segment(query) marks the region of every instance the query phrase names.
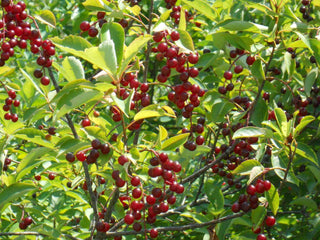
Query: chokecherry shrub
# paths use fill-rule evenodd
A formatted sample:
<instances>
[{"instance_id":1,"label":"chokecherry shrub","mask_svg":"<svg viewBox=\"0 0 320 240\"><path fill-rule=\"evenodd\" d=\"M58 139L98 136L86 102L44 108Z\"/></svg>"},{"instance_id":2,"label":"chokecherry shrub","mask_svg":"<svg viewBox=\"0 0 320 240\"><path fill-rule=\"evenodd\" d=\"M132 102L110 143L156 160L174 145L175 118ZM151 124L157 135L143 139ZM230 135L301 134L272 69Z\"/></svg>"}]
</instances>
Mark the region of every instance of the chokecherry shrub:
<instances>
[{"instance_id":1,"label":"chokecherry shrub","mask_svg":"<svg viewBox=\"0 0 320 240\"><path fill-rule=\"evenodd\" d=\"M0 75L2 107L0 111L0 186L0 238L9 239L14 236L26 239L234 239L319 239L319 142L320 88L318 63L320 58L319 1L270 0L264 1L148 0L58 1L33 1L1 0L0 38Z\"/></svg>"}]
</instances>

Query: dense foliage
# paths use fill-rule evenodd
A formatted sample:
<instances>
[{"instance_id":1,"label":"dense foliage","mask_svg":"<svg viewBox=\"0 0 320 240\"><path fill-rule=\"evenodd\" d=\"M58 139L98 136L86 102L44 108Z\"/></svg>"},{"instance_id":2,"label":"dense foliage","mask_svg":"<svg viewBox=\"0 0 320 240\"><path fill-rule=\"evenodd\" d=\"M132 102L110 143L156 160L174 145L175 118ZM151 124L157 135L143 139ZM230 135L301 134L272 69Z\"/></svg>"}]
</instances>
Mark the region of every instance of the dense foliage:
<instances>
[{"instance_id":1,"label":"dense foliage","mask_svg":"<svg viewBox=\"0 0 320 240\"><path fill-rule=\"evenodd\" d=\"M146 239L152 238L175 239L258 239L320 239L319 189L320 176L319 145L320 141L319 120L320 91L318 63L320 59L320 0L314 0L143 0L29 1L1 0L1 6L0 97L2 105L0 112L0 185L0 238L5 239Z\"/></svg>"}]
</instances>

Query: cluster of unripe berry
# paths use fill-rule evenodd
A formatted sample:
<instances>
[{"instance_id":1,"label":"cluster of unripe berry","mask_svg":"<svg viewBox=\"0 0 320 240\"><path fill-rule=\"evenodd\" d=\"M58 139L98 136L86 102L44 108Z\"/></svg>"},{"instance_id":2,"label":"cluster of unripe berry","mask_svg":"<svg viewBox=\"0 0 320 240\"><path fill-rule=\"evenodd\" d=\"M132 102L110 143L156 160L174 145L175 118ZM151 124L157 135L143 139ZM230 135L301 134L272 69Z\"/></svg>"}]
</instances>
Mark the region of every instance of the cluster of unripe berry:
<instances>
[{"instance_id":1,"label":"cluster of unripe berry","mask_svg":"<svg viewBox=\"0 0 320 240\"><path fill-rule=\"evenodd\" d=\"M32 224L33 221L31 217L29 216L25 218L22 218L19 224L19 228L23 230L27 228L28 226Z\"/></svg>"},{"instance_id":2,"label":"cluster of unripe berry","mask_svg":"<svg viewBox=\"0 0 320 240\"><path fill-rule=\"evenodd\" d=\"M6 113L5 112L4 117L6 120L10 120L13 122L17 122L18 120L18 115L12 111L12 106L15 107L19 107L20 103L21 102L17 99L16 98L16 92L12 90L8 90L10 91L7 91L8 96L5 100L5 105L3 106L3 110L8 113Z\"/></svg>"},{"instance_id":3,"label":"cluster of unripe berry","mask_svg":"<svg viewBox=\"0 0 320 240\"><path fill-rule=\"evenodd\" d=\"M92 164L96 162L100 155L100 152L105 155L109 153L110 151L110 146L107 144L102 144L99 139L95 139L91 141L91 147L87 149L77 152L75 156L72 152L66 154L66 160L72 163L73 162L74 162L76 158L80 161L82 162L86 161L88 164ZM86 153L89 152L89 154Z\"/></svg>"},{"instance_id":4,"label":"cluster of unripe berry","mask_svg":"<svg viewBox=\"0 0 320 240\"><path fill-rule=\"evenodd\" d=\"M234 86L231 80L232 80L233 76L233 72L231 71L231 67L234 66L234 73L239 74L243 71L243 67L240 65L235 65L237 60L245 54L247 54L245 51L237 48L238 49L231 50L229 54L230 56L230 58L234 59L230 66L230 69L224 72L224 76L223 74L225 80L230 80L230 83L225 86L220 86L218 89L219 93L224 94L225 94L229 91L232 91L234 88ZM246 59L246 63L250 66L255 62L255 57L250 55L248 55Z\"/></svg>"}]
</instances>

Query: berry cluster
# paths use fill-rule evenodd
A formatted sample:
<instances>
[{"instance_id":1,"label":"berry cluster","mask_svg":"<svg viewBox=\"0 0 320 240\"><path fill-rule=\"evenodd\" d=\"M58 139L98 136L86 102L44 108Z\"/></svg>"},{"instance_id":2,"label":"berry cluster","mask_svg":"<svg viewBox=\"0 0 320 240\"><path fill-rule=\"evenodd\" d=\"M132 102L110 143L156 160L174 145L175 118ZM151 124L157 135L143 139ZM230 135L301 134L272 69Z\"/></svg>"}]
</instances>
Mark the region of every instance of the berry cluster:
<instances>
[{"instance_id":1,"label":"berry cluster","mask_svg":"<svg viewBox=\"0 0 320 240\"><path fill-rule=\"evenodd\" d=\"M19 228L22 230L26 229L29 225L31 225L33 221L31 217L29 216L25 218L22 218L19 224Z\"/></svg>"},{"instance_id":2,"label":"berry cluster","mask_svg":"<svg viewBox=\"0 0 320 240\"><path fill-rule=\"evenodd\" d=\"M182 109L183 115L184 117L189 118L192 116L192 112L195 107L199 106L200 102L199 97L202 97L205 93L205 91L195 84L193 86L189 81L189 77L194 78L198 76L199 72L197 68L193 66L191 68L190 64L197 64L199 57L197 53L192 53L188 54L184 53L179 53L179 47L173 44L174 42L180 39L180 35L178 31L173 31L169 34L167 31L155 32L152 39L159 45L154 50L154 52L158 52L156 56L157 60L161 61L166 57L166 65L161 68L161 73L157 76L157 80L161 83L166 83L171 74L171 69L175 69L179 74L180 84L175 85L170 87L173 91L168 94L168 99L173 103L180 109Z\"/></svg>"},{"instance_id":3,"label":"berry cluster","mask_svg":"<svg viewBox=\"0 0 320 240\"><path fill-rule=\"evenodd\" d=\"M246 53L245 51L237 48L238 49L231 50L229 56L230 54L230 58L235 58L235 60L233 60L230 66L229 70L225 71L223 76L225 80L230 80L230 83L225 86L225 82L224 81L224 86L220 86L218 89L219 93L224 94L225 94L229 91L232 91L234 88L234 86L232 82L233 74L231 70L231 67L234 66L234 73L239 74L243 71L243 67L240 65L236 65L236 61ZM246 62L250 67L255 61L255 57L250 55L246 57Z\"/></svg>"},{"instance_id":4,"label":"berry cluster","mask_svg":"<svg viewBox=\"0 0 320 240\"><path fill-rule=\"evenodd\" d=\"M146 222L150 224L154 223L158 214L167 212L169 209L169 205L173 205L176 201L175 193L180 194L184 192L184 186L178 183L176 174L181 171L181 166L179 162L170 160L167 154L154 152L155 156L149 160L151 167L149 168L148 175L159 183L160 179L163 179L163 188L155 187L152 189L149 195L146 193L141 181L138 176L130 176L131 180L128 184L128 189L127 194L119 196L119 199L125 209L128 210L124 218L125 223L128 225L133 225L133 229L138 232L143 228L140 222L142 216L142 212L147 211ZM126 182L120 175L120 171L115 169L112 173L112 177L115 181L116 187L121 187L125 186ZM122 154L118 159L118 163L122 166L129 161L128 157ZM150 237L153 238L157 236L157 232L154 228L150 233ZM168 185L169 192L165 191ZM131 191L129 191L131 185Z\"/></svg>"},{"instance_id":5,"label":"berry cluster","mask_svg":"<svg viewBox=\"0 0 320 240\"><path fill-rule=\"evenodd\" d=\"M302 5L299 10L303 15L303 19L307 20L307 22L309 22L315 19L311 16L310 15L310 5L311 1L309 0L301 0L301 3Z\"/></svg>"},{"instance_id":6,"label":"berry cluster","mask_svg":"<svg viewBox=\"0 0 320 240\"><path fill-rule=\"evenodd\" d=\"M110 148L108 144L102 144L99 139L95 139L91 141L91 147L87 149L80 151L76 153L76 156L72 153L71 152L66 154L66 160L72 163L73 162L74 162L76 158L80 161L82 162L86 161L88 164L92 164L96 162L100 155L100 152L105 155L109 153L110 152ZM86 155L87 152L89 152L90 153Z\"/></svg>"},{"instance_id":7,"label":"berry cluster","mask_svg":"<svg viewBox=\"0 0 320 240\"><path fill-rule=\"evenodd\" d=\"M8 113L5 113L4 117L6 120L10 120L13 122L17 122L18 120L18 116L17 114L12 112L12 106L17 107L19 107L20 103L20 101L16 99L16 92L12 90L9 90L8 92L7 90L8 98L5 99L5 105L3 106L3 110Z\"/></svg>"},{"instance_id":8,"label":"berry cluster","mask_svg":"<svg viewBox=\"0 0 320 240\"><path fill-rule=\"evenodd\" d=\"M172 8L172 12L170 13L170 17L173 19L175 24L178 25L180 21L181 7L182 6L173 6ZM191 18L192 20L191 14L187 11L189 10L186 10L184 11L185 15L186 22L188 22Z\"/></svg>"},{"instance_id":9,"label":"berry cluster","mask_svg":"<svg viewBox=\"0 0 320 240\"><path fill-rule=\"evenodd\" d=\"M247 186L246 190L247 194L242 194L239 196L238 201L233 204L231 210L235 213L239 212L241 209L243 212L247 212L251 209L255 209L259 206L257 194L261 194L271 189L271 184L269 180L264 180L258 179L255 185L251 184L252 185Z\"/></svg>"},{"instance_id":10,"label":"berry cluster","mask_svg":"<svg viewBox=\"0 0 320 240\"><path fill-rule=\"evenodd\" d=\"M190 130L189 130L186 128L182 129L182 133L185 133L190 132L189 138L188 139L184 145L185 148L191 151L197 150L196 149L197 145L201 145L203 144L205 140L202 134L204 131L205 118L203 117L201 117L197 119L197 124L192 124ZM193 133L198 135L199 136L195 137L195 142ZM184 114L187 112L183 112L182 114L185 118ZM187 105L186 109L188 107Z\"/></svg>"}]
</instances>

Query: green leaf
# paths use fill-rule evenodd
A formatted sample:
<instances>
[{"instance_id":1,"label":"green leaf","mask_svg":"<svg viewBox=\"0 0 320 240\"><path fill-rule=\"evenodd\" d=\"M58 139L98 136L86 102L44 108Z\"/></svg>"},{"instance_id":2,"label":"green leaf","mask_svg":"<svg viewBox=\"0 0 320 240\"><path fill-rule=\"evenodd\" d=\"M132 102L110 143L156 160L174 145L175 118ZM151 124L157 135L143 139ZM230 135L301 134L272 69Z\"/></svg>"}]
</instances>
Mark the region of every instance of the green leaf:
<instances>
[{"instance_id":1,"label":"green leaf","mask_svg":"<svg viewBox=\"0 0 320 240\"><path fill-rule=\"evenodd\" d=\"M260 162L256 160L252 159L253 160L247 160L241 163L232 173L234 174L249 175L254 167L261 167L261 169L264 169Z\"/></svg>"},{"instance_id":2,"label":"green leaf","mask_svg":"<svg viewBox=\"0 0 320 240\"><path fill-rule=\"evenodd\" d=\"M243 36L240 36L236 34L232 34L228 32L218 32L207 36L210 38L210 44L220 49L224 49L225 47L228 43L235 47L239 48L240 49L244 49L250 51L252 43L253 44L254 44L253 40L251 38Z\"/></svg>"},{"instance_id":3,"label":"green leaf","mask_svg":"<svg viewBox=\"0 0 320 240\"><path fill-rule=\"evenodd\" d=\"M312 173L318 182L320 182L320 169L314 166L310 166L312 165L308 166L308 168Z\"/></svg>"},{"instance_id":4,"label":"green leaf","mask_svg":"<svg viewBox=\"0 0 320 240\"><path fill-rule=\"evenodd\" d=\"M99 91L91 89L82 89L78 88L71 90L65 94L58 100L56 109L57 109L55 117L57 119L70 112L76 108L93 100L98 100L102 98L103 94Z\"/></svg>"},{"instance_id":5,"label":"green leaf","mask_svg":"<svg viewBox=\"0 0 320 240\"><path fill-rule=\"evenodd\" d=\"M160 125L159 128L159 138L160 142L164 141L168 136L168 132L167 131L164 127Z\"/></svg>"},{"instance_id":6,"label":"green leaf","mask_svg":"<svg viewBox=\"0 0 320 240\"><path fill-rule=\"evenodd\" d=\"M222 30L233 31L240 31L249 32L260 33L260 29L254 24L249 22L243 21L231 21L226 24L222 25Z\"/></svg>"},{"instance_id":7,"label":"green leaf","mask_svg":"<svg viewBox=\"0 0 320 240\"><path fill-rule=\"evenodd\" d=\"M54 148L53 144L48 141L43 137L45 137L42 131L38 129L32 128L25 128L20 130L19 130L14 133L14 137L26 140L30 142L32 142L41 146L48 147L46 148L54 149Z\"/></svg>"},{"instance_id":8,"label":"green leaf","mask_svg":"<svg viewBox=\"0 0 320 240\"><path fill-rule=\"evenodd\" d=\"M109 9L104 3L104 2L100 0L86 0L86 1L82 3L88 10L95 11L106 11L104 10Z\"/></svg>"},{"instance_id":9,"label":"green leaf","mask_svg":"<svg viewBox=\"0 0 320 240\"><path fill-rule=\"evenodd\" d=\"M226 115L234 108L234 104L231 103L226 101L222 101L222 102L215 103L212 107L210 116L210 120L213 122L220 122L224 121Z\"/></svg>"},{"instance_id":10,"label":"green leaf","mask_svg":"<svg viewBox=\"0 0 320 240\"><path fill-rule=\"evenodd\" d=\"M12 68L7 66L4 66L0 67L0 76L3 76L4 77L9 75L15 72L15 68Z\"/></svg>"},{"instance_id":11,"label":"green leaf","mask_svg":"<svg viewBox=\"0 0 320 240\"><path fill-rule=\"evenodd\" d=\"M305 92L308 97L310 96L310 93L313 86L318 76L318 68L313 68L308 74L306 78L305 77L304 86Z\"/></svg>"},{"instance_id":12,"label":"green leaf","mask_svg":"<svg viewBox=\"0 0 320 240\"><path fill-rule=\"evenodd\" d=\"M34 148L27 156L23 158L17 168L16 181L18 181L22 178L27 174L29 174L32 169L42 163L41 157L42 157L48 154L54 154L54 151L51 149L44 147L40 147L38 148Z\"/></svg>"},{"instance_id":13,"label":"green leaf","mask_svg":"<svg viewBox=\"0 0 320 240\"><path fill-rule=\"evenodd\" d=\"M269 127L279 134L282 135L281 132L281 131L278 127L275 122L269 120L267 121L262 122L262 125L268 126Z\"/></svg>"},{"instance_id":14,"label":"green leaf","mask_svg":"<svg viewBox=\"0 0 320 240\"><path fill-rule=\"evenodd\" d=\"M288 157L284 152L276 153L273 152L272 156L271 154L271 159L272 167L275 168L281 168L286 169L288 165ZM293 168L290 168L287 177L287 181L297 185L299 185L299 181L295 175L292 169ZM275 173L277 174L279 178L283 179L285 174L284 171L283 171L279 169L274 169Z\"/></svg>"},{"instance_id":15,"label":"green leaf","mask_svg":"<svg viewBox=\"0 0 320 240\"><path fill-rule=\"evenodd\" d=\"M307 159L311 162L315 164L315 165L319 167L319 164L317 155L312 148L312 147L306 144L299 142L298 143L296 150L295 148L296 154L297 154Z\"/></svg>"},{"instance_id":16,"label":"green leaf","mask_svg":"<svg viewBox=\"0 0 320 240\"><path fill-rule=\"evenodd\" d=\"M315 120L315 117L310 115L306 115L308 116L304 116L294 130L294 132L293 136L296 137L297 137L304 128L310 123Z\"/></svg>"},{"instance_id":17,"label":"green leaf","mask_svg":"<svg viewBox=\"0 0 320 240\"><path fill-rule=\"evenodd\" d=\"M120 74L126 69L128 65L137 54L147 43L151 38L152 40L152 36L148 35L144 35L137 38L132 42L130 44L125 50L124 53L124 59L121 65L120 72L119 72Z\"/></svg>"},{"instance_id":18,"label":"green leaf","mask_svg":"<svg viewBox=\"0 0 320 240\"><path fill-rule=\"evenodd\" d=\"M122 100L118 98L114 92L110 95L114 102L114 103L127 118L129 118L129 109L127 107L126 100L128 99L132 98L134 91L131 92L131 97L130 96L125 100Z\"/></svg>"},{"instance_id":19,"label":"green leaf","mask_svg":"<svg viewBox=\"0 0 320 240\"><path fill-rule=\"evenodd\" d=\"M266 102L261 98L260 97L257 101L256 105L254 108L254 110L251 116L252 121L254 125L259 127L261 126L263 121L267 120L268 116L268 106Z\"/></svg>"},{"instance_id":20,"label":"green leaf","mask_svg":"<svg viewBox=\"0 0 320 240\"><path fill-rule=\"evenodd\" d=\"M124 30L122 26L118 23L110 22L111 23L106 23L102 26L100 35L101 41L101 42L108 41L112 41L114 44L117 60L117 64L119 67L121 63L123 58L123 54L125 35Z\"/></svg>"},{"instance_id":21,"label":"green leaf","mask_svg":"<svg viewBox=\"0 0 320 240\"><path fill-rule=\"evenodd\" d=\"M50 26L51 27L55 28L56 24L56 19L54 14L49 10L42 10L39 15L35 17L36 19L45 24Z\"/></svg>"},{"instance_id":22,"label":"green leaf","mask_svg":"<svg viewBox=\"0 0 320 240\"><path fill-rule=\"evenodd\" d=\"M76 58L72 56L65 58L62 63L62 66L59 65L55 62L53 62L53 66L61 73L66 80L70 82L79 79L85 79L85 75L83 67L80 61Z\"/></svg>"},{"instance_id":23,"label":"green leaf","mask_svg":"<svg viewBox=\"0 0 320 240\"><path fill-rule=\"evenodd\" d=\"M115 77L117 70L117 55L116 55L114 42L112 40L108 40L103 42L97 47L92 47L85 50L83 55L78 57L83 57L84 59L97 66L103 70L107 72L112 73Z\"/></svg>"},{"instance_id":24,"label":"green leaf","mask_svg":"<svg viewBox=\"0 0 320 240\"><path fill-rule=\"evenodd\" d=\"M280 108L275 108L274 111L275 115L278 125L281 130L282 133L284 137L288 137L290 132L288 128L288 124L286 115L284 111Z\"/></svg>"},{"instance_id":25,"label":"green leaf","mask_svg":"<svg viewBox=\"0 0 320 240\"><path fill-rule=\"evenodd\" d=\"M262 166L254 166L251 170L250 172L249 179L247 183L248 185L255 180L258 176L262 175L264 171L264 167Z\"/></svg>"},{"instance_id":26,"label":"green leaf","mask_svg":"<svg viewBox=\"0 0 320 240\"><path fill-rule=\"evenodd\" d=\"M265 194L267 200L271 210L272 211L274 215L276 215L279 207L279 201L280 203L278 191L277 190L272 183L271 186L270 190L266 191Z\"/></svg>"},{"instance_id":27,"label":"green leaf","mask_svg":"<svg viewBox=\"0 0 320 240\"><path fill-rule=\"evenodd\" d=\"M251 71L255 79L256 78L259 82L260 84L265 78L265 74L263 69L262 62L260 59L258 59L253 63Z\"/></svg>"},{"instance_id":28,"label":"green leaf","mask_svg":"<svg viewBox=\"0 0 320 240\"><path fill-rule=\"evenodd\" d=\"M180 39L179 40L175 42L177 46L181 47L185 52L194 51L194 46L192 38L188 32L184 30L179 29L176 31L178 31L180 35Z\"/></svg>"},{"instance_id":29,"label":"green leaf","mask_svg":"<svg viewBox=\"0 0 320 240\"><path fill-rule=\"evenodd\" d=\"M301 206L309 208L311 210L316 211L318 208L317 203L313 200L309 198L305 197L300 197L290 202L290 205L301 205Z\"/></svg>"},{"instance_id":30,"label":"green leaf","mask_svg":"<svg viewBox=\"0 0 320 240\"><path fill-rule=\"evenodd\" d=\"M206 181L204 185L204 189L209 201L210 201L214 209L214 212L218 212L218 213L224 209L224 197L222 193L220 185L215 184L215 182L210 180L211 181Z\"/></svg>"},{"instance_id":31,"label":"green leaf","mask_svg":"<svg viewBox=\"0 0 320 240\"><path fill-rule=\"evenodd\" d=\"M23 75L26 79L27 80L32 83L35 88L41 95L45 96L44 92L43 92L39 86L29 74L21 68L20 67L20 71L21 71Z\"/></svg>"},{"instance_id":32,"label":"green leaf","mask_svg":"<svg viewBox=\"0 0 320 240\"><path fill-rule=\"evenodd\" d=\"M202 14L211 20L215 21L215 19L217 15L214 10L214 8L209 5L207 1L201 0L194 1L182 0L183 3L194 9L200 14L200 13Z\"/></svg>"},{"instance_id":33,"label":"green leaf","mask_svg":"<svg viewBox=\"0 0 320 240\"><path fill-rule=\"evenodd\" d=\"M298 36L300 40L302 40L305 45L306 45L308 49L311 53L312 55L313 53L313 51L309 41L305 36L306 35L304 35L299 32L295 31L295 32Z\"/></svg>"},{"instance_id":34,"label":"green leaf","mask_svg":"<svg viewBox=\"0 0 320 240\"><path fill-rule=\"evenodd\" d=\"M271 138L273 135L272 131L268 129L264 128L252 127L244 127L239 129L234 133L233 138L234 139L242 138L259 137L263 136L261 137Z\"/></svg>"},{"instance_id":35,"label":"green leaf","mask_svg":"<svg viewBox=\"0 0 320 240\"><path fill-rule=\"evenodd\" d=\"M186 21L185 14L185 10L182 6L181 8L180 13L180 19L178 29L184 31L186 30Z\"/></svg>"},{"instance_id":36,"label":"green leaf","mask_svg":"<svg viewBox=\"0 0 320 240\"><path fill-rule=\"evenodd\" d=\"M258 206L257 208L252 210L251 215L251 220L253 225L253 229L255 230L260 227L264 220L267 213L267 211L266 207L262 206Z\"/></svg>"},{"instance_id":37,"label":"green leaf","mask_svg":"<svg viewBox=\"0 0 320 240\"><path fill-rule=\"evenodd\" d=\"M159 106L155 105L149 105L149 106L142 109L134 116L134 120L137 121L143 119L157 117L166 116L175 118L176 117L174 114L173 110L170 107L166 106L165 107L167 108L160 108ZM171 109L172 111L169 110ZM173 112L173 115L172 113Z\"/></svg>"},{"instance_id":38,"label":"green leaf","mask_svg":"<svg viewBox=\"0 0 320 240\"><path fill-rule=\"evenodd\" d=\"M51 42L52 40L54 44L62 50L70 53L76 55L80 54L87 48L93 47L92 46L90 42L89 42L85 39L79 36L70 35L62 39L61 39L57 37L51 38Z\"/></svg>"},{"instance_id":39,"label":"green leaf","mask_svg":"<svg viewBox=\"0 0 320 240\"><path fill-rule=\"evenodd\" d=\"M187 140L190 134L191 133L184 133L170 138L162 143L161 151L162 150L166 151L170 150L174 150L185 143Z\"/></svg>"},{"instance_id":40,"label":"green leaf","mask_svg":"<svg viewBox=\"0 0 320 240\"><path fill-rule=\"evenodd\" d=\"M0 211L1 213L5 205L11 201L20 198L18 197L23 197L23 195L31 191L36 189L36 187L35 186L31 184L21 183L15 183L5 188L4 189L0 194Z\"/></svg>"}]
</instances>

